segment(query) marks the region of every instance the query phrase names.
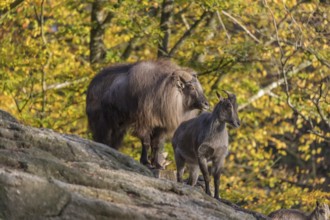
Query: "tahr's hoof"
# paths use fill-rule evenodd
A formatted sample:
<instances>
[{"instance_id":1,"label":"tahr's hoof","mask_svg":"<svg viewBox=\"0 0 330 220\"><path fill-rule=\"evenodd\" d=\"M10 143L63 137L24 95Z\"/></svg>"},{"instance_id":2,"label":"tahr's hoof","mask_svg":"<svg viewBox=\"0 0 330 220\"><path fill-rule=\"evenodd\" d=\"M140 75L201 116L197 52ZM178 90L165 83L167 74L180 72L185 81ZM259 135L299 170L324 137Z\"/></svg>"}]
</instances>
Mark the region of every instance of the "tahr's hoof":
<instances>
[{"instance_id":1,"label":"tahr's hoof","mask_svg":"<svg viewBox=\"0 0 330 220\"><path fill-rule=\"evenodd\" d=\"M143 164L149 169L154 169L154 166L149 163L147 164Z\"/></svg>"},{"instance_id":2,"label":"tahr's hoof","mask_svg":"<svg viewBox=\"0 0 330 220\"><path fill-rule=\"evenodd\" d=\"M222 201L220 196L216 197L213 197L220 202Z\"/></svg>"},{"instance_id":3,"label":"tahr's hoof","mask_svg":"<svg viewBox=\"0 0 330 220\"><path fill-rule=\"evenodd\" d=\"M141 164L147 167L151 166L151 164L148 160L146 161L141 161L140 159L140 164Z\"/></svg>"},{"instance_id":4,"label":"tahr's hoof","mask_svg":"<svg viewBox=\"0 0 330 220\"><path fill-rule=\"evenodd\" d=\"M165 170L165 167L164 167L158 163L157 162L154 166L155 169Z\"/></svg>"}]
</instances>

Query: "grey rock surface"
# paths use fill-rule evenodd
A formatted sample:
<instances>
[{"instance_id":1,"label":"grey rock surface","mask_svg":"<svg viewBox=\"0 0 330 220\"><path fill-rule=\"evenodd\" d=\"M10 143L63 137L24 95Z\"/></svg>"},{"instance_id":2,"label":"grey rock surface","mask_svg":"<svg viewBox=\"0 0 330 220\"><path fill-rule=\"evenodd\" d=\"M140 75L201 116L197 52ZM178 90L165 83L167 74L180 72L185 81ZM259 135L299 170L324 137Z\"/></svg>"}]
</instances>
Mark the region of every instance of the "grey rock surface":
<instances>
[{"instance_id":1,"label":"grey rock surface","mask_svg":"<svg viewBox=\"0 0 330 220\"><path fill-rule=\"evenodd\" d=\"M222 219L227 220L235 219L239 220L266 219L262 214L242 209L228 202L219 202L200 191L184 184L179 184L173 181L155 178L152 172L129 157L104 145L72 135L60 134L48 129L39 129L19 124L17 120L6 112L0 110L0 219L120 219Z\"/></svg>"}]
</instances>

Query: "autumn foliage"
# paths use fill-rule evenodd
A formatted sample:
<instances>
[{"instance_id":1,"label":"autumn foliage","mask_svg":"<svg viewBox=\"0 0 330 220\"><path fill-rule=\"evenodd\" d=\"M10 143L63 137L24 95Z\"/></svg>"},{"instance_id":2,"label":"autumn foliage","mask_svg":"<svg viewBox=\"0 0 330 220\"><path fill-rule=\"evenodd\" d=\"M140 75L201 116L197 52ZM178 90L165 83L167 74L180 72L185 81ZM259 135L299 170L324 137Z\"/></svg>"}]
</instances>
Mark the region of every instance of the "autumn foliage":
<instances>
[{"instance_id":1,"label":"autumn foliage","mask_svg":"<svg viewBox=\"0 0 330 220\"><path fill-rule=\"evenodd\" d=\"M248 0L226 1L205 0L201 1L144 0L110 1L90 0L84 1L6 0L0 3L0 108L11 113L24 123L32 126L49 128L90 138L85 111L85 92L92 77L103 67L110 64L169 57L182 66L189 66L199 72L199 78L212 105L216 102L215 91L223 89L236 93L239 106L239 114L242 124L238 130L230 130L230 152L227 158L224 174L221 178L220 196L243 206L266 214L280 208L297 208L307 211L313 210L316 200L329 202L330 194L330 91L330 2L326 0L314 1L286 1ZM132 136L127 136L122 151L138 159L141 145ZM167 169L174 169L173 153L168 142L166 150L172 163Z\"/></svg>"}]
</instances>

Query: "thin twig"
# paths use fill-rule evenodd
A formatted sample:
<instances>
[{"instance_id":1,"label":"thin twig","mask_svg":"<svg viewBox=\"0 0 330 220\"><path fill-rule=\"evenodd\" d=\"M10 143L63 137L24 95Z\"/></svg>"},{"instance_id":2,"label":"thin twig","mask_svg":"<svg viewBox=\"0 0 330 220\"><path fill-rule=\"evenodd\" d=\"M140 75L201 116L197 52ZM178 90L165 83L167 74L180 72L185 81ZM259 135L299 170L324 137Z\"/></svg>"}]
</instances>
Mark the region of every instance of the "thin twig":
<instances>
[{"instance_id":1,"label":"thin twig","mask_svg":"<svg viewBox=\"0 0 330 220\"><path fill-rule=\"evenodd\" d=\"M46 105L46 93L47 87L46 80L47 74L46 70L48 67L49 66L52 55L52 52L48 50L47 45L47 40L45 35L44 26L44 12L45 0L42 0L41 2L41 6L40 15L38 15L37 9L35 6L34 9L38 23L40 27L40 34L42 42L43 48L45 48L45 50L47 54L47 59L45 63L45 64L42 65L42 74L41 78L42 90L42 113L46 112L45 111Z\"/></svg>"},{"instance_id":2,"label":"thin twig","mask_svg":"<svg viewBox=\"0 0 330 220\"><path fill-rule=\"evenodd\" d=\"M180 15L185 13L189 11L188 10L192 4L192 2L190 1L188 1L187 6L183 8L179 11L178 11L176 15Z\"/></svg>"},{"instance_id":3,"label":"thin twig","mask_svg":"<svg viewBox=\"0 0 330 220\"><path fill-rule=\"evenodd\" d=\"M303 42L303 33L302 29L295 19L294 18L292 14L291 12L290 14L290 10L287 7L285 3L283 3L284 5L284 7L287 12L287 13L290 17L293 22L298 28L300 33L295 35L297 37L295 38L299 38L299 41L297 39L296 44L295 47L297 48L301 46L302 44L303 46L302 40ZM299 44L297 43L299 42Z\"/></svg>"},{"instance_id":4,"label":"thin twig","mask_svg":"<svg viewBox=\"0 0 330 220\"><path fill-rule=\"evenodd\" d=\"M291 101L288 79L287 73L288 73L286 69L285 70L285 66L288 60L298 51L297 46L295 51L289 56L285 57L285 54L281 44L281 41L279 37L277 25L274 15L272 11L267 4L267 0L264 0L264 4L271 14L273 21L276 35L276 40L278 43L280 50L280 63L279 70L283 77L285 86L286 101L288 106L291 108L294 113L298 115L308 124L310 128L308 132L316 135L322 138L326 141L329 141L329 138L327 136L320 133L316 131L313 123L311 119L312 118L309 118L296 108L296 107ZM295 45L298 46L297 42Z\"/></svg>"},{"instance_id":5,"label":"thin twig","mask_svg":"<svg viewBox=\"0 0 330 220\"><path fill-rule=\"evenodd\" d=\"M258 43L261 43L259 39L252 34L243 24L227 12L223 10L222 9L222 13L225 15L241 27L252 39Z\"/></svg>"},{"instance_id":6,"label":"thin twig","mask_svg":"<svg viewBox=\"0 0 330 220\"><path fill-rule=\"evenodd\" d=\"M13 2L9 5L10 6L5 8L1 10L0 11L0 23L1 21L11 10L15 8L19 5L25 1L23 0L17 0Z\"/></svg>"},{"instance_id":7,"label":"thin twig","mask_svg":"<svg viewBox=\"0 0 330 220\"><path fill-rule=\"evenodd\" d=\"M316 59L323 65L330 69L330 62L325 59L324 59L315 51L311 48L303 46L304 45L297 46L297 44L293 42L287 40L283 40L279 39L279 42L277 39L273 38L271 39L273 40L269 42L273 42L275 41L279 43L283 43L287 45L294 46L298 49L302 50L302 51L315 56Z\"/></svg>"},{"instance_id":8,"label":"thin twig","mask_svg":"<svg viewBox=\"0 0 330 220\"><path fill-rule=\"evenodd\" d=\"M278 22L278 26L282 27L281 26L283 23L284 25L284 22L288 16L289 15L291 15L295 9L296 11L300 5L304 3L309 3L309 1L307 0L303 0L299 2L291 8L286 10L287 12L282 19Z\"/></svg>"},{"instance_id":9,"label":"thin twig","mask_svg":"<svg viewBox=\"0 0 330 220\"><path fill-rule=\"evenodd\" d=\"M45 112L46 100L46 73L45 69L47 65L48 67L49 61L49 57L48 57L45 65L43 65L42 70L42 95L43 99L42 104L42 110L43 114ZM44 30L44 0L42 0L41 5L41 10L39 18L40 20L40 31L43 44L43 45L47 45L47 41L45 37Z\"/></svg>"},{"instance_id":10,"label":"thin twig","mask_svg":"<svg viewBox=\"0 0 330 220\"><path fill-rule=\"evenodd\" d=\"M307 184L305 184L297 182L291 181L289 180L284 178L280 178L281 181L284 182L297 186L304 188L306 188L310 190L316 189L315 188L315 186Z\"/></svg>"},{"instance_id":11,"label":"thin twig","mask_svg":"<svg viewBox=\"0 0 330 220\"><path fill-rule=\"evenodd\" d=\"M230 65L231 64L235 63L234 62L233 60L228 60L226 63L224 58L223 57L219 62L217 66L211 69L209 69L205 71L198 74L199 76L204 75L206 75L213 72L218 71L218 70Z\"/></svg>"},{"instance_id":12,"label":"thin twig","mask_svg":"<svg viewBox=\"0 0 330 220\"><path fill-rule=\"evenodd\" d=\"M317 111L320 116L322 120L325 124L327 126L327 130L330 131L330 123L328 119L324 113L323 112L320 106L320 101L323 95L323 83L321 83L319 87L319 91L318 98L312 100L317 110Z\"/></svg>"},{"instance_id":13,"label":"thin twig","mask_svg":"<svg viewBox=\"0 0 330 220\"><path fill-rule=\"evenodd\" d=\"M225 32L226 35L229 41L231 38L231 37L226 28L224 24L220 14L218 10L216 12L218 20L222 27Z\"/></svg>"},{"instance_id":14,"label":"thin twig","mask_svg":"<svg viewBox=\"0 0 330 220\"><path fill-rule=\"evenodd\" d=\"M57 90L62 89L75 84L83 82L89 79L87 78L89 77L85 77L75 80L67 82L54 84L47 86L46 88L47 92L49 90Z\"/></svg>"},{"instance_id":15,"label":"thin twig","mask_svg":"<svg viewBox=\"0 0 330 220\"><path fill-rule=\"evenodd\" d=\"M184 24L187 30L191 29L190 28L190 26L188 22L187 23L187 19L186 19L184 14L181 14L180 16L182 21Z\"/></svg>"},{"instance_id":16,"label":"thin twig","mask_svg":"<svg viewBox=\"0 0 330 220\"><path fill-rule=\"evenodd\" d=\"M287 75L285 71L282 71L283 76L284 80L285 87L286 99L288 106L297 114L302 117L304 121L306 121L309 125L311 129L315 129L314 128L313 122L309 119L303 114L299 111L298 110L292 103L291 101L289 89L289 85L287 79Z\"/></svg>"},{"instance_id":17,"label":"thin twig","mask_svg":"<svg viewBox=\"0 0 330 220\"><path fill-rule=\"evenodd\" d=\"M209 13L206 11L204 11L204 12L200 18L192 25L190 29L186 31L176 43L170 51L168 55L170 56L168 57L172 57L175 52L176 54L176 52L186 39L187 38L192 35L198 26L204 19L204 18L208 16Z\"/></svg>"},{"instance_id":18,"label":"thin twig","mask_svg":"<svg viewBox=\"0 0 330 220\"><path fill-rule=\"evenodd\" d=\"M45 37L44 28L44 2L46 1L42 0L41 5L41 10L39 18L40 18L40 31L43 43L45 46L47 43L47 41Z\"/></svg>"},{"instance_id":19,"label":"thin twig","mask_svg":"<svg viewBox=\"0 0 330 220\"><path fill-rule=\"evenodd\" d=\"M272 90L285 83L285 79L283 78L282 78L278 80L269 84L269 85L259 90L256 94L249 98L247 102L243 104L239 105L238 110L239 111L243 109L265 95L270 93L271 91ZM293 69L289 72L287 77L291 77L296 74L300 72L302 70L308 67L312 64L310 61L306 61L298 66L298 67Z\"/></svg>"}]
</instances>

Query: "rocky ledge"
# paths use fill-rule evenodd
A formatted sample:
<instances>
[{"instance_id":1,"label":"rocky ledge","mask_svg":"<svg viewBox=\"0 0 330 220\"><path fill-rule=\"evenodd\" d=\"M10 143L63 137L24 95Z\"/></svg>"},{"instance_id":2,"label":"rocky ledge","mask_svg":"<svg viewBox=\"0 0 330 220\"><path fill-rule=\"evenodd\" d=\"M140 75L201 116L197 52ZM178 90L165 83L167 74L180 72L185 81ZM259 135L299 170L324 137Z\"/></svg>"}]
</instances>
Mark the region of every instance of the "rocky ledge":
<instances>
[{"instance_id":1,"label":"rocky ledge","mask_svg":"<svg viewBox=\"0 0 330 220\"><path fill-rule=\"evenodd\" d=\"M173 181L155 178L152 172L129 157L104 145L72 135L60 134L48 129L39 129L20 124L16 119L6 112L0 110L0 219L134 219L229 219L245 220L254 219L268 219L261 214L242 209L227 201L220 202L208 196L199 190L183 184L179 184Z\"/></svg>"}]
</instances>

